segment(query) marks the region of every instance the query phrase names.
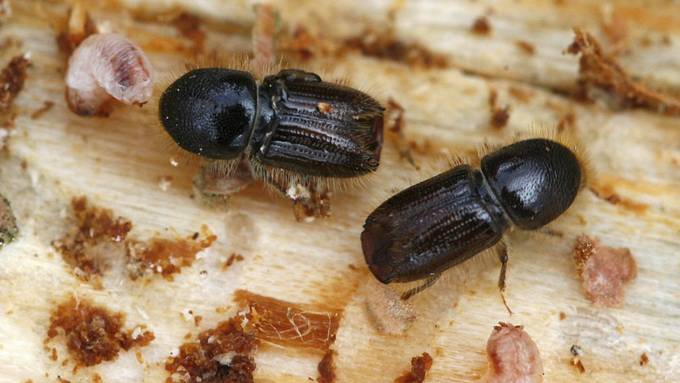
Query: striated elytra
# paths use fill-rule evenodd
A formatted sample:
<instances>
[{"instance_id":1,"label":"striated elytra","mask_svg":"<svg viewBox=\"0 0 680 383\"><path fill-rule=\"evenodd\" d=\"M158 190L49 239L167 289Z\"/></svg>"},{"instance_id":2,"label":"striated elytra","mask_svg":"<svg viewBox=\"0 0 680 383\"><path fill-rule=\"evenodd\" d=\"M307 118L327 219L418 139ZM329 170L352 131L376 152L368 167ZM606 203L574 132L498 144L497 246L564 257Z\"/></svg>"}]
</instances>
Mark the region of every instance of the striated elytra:
<instances>
[{"instance_id":1,"label":"striated elytra","mask_svg":"<svg viewBox=\"0 0 680 383\"><path fill-rule=\"evenodd\" d=\"M164 128L176 143L185 150L209 159L222 160L238 159L244 152L253 163L289 171L305 176L338 177L354 177L376 170L379 164L382 143L383 109L380 104L368 95L349 87L324 81L316 74L297 70L283 70L266 78L258 85L253 76L246 72L222 68L203 68L190 71L171 84L160 97L159 118Z\"/></svg>"},{"instance_id":2,"label":"striated elytra","mask_svg":"<svg viewBox=\"0 0 680 383\"><path fill-rule=\"evenodd\" d=\"M370 270L383 283L412 281L433 276L491 247L501 240L504 232L512 225L528 230L535 230L549 223L569 208L578 193L584 176L582 167L574 152L560 143L546 139L528 139L502 148L483 157L481 161L481 169L474 169L468 165L461 165L406 189L388 199L367 217L361 237L363 253Z\"/></svg>"}]
</instances>

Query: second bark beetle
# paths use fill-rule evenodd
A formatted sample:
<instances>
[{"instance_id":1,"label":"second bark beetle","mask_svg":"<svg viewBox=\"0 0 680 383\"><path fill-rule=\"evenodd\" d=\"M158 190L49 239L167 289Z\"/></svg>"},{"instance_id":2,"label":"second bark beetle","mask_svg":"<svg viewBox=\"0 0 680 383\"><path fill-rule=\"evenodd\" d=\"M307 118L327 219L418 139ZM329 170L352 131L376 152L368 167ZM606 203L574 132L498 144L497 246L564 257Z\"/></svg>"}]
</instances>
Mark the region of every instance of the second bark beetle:
<instances>
[{"instance_id":1,"label":"second bark beetle","mask_svg":"<svg viewBox=\"0 0 680 383\"><path fill-rule=\"evenodd\" d=\"M294 69L281 70L278 74L267 76L259 85L250 72L215 67L192 70L177 79L163 93L159 102L160 123L178 146L189 152L218 163L228 162L226 173L234 172L239 168L270 185L290 198L300 207L313 209L314 199L339 180L362 176L378 169L382 145L383 107L369 95L344 85L324 81L316 74ZM304 211L296 212L299 219L305 217Z\"/></svg>"},{"instance_id":2,"label":"second bark beetle","mask_svg":"<svg viewBox=\"0 0 680 383\"><path fill-rule=\"evenodd\" d=\"M388 199L367 217L361 237L363 253L369 269L381 283L427 280L425 284L407 292L403 298L407 298L433 283L442 272L497 244L511 225L527 230L536 230L554 220L570 207L586 178L585 166L573 150L558 142L547 139L537 138L517 142L490 153L482 158L480 170L463 164L406 189ZM500 285L502 289L507 254L502 251L501 260L503 264Z\"/></svg>"}]
</instances>

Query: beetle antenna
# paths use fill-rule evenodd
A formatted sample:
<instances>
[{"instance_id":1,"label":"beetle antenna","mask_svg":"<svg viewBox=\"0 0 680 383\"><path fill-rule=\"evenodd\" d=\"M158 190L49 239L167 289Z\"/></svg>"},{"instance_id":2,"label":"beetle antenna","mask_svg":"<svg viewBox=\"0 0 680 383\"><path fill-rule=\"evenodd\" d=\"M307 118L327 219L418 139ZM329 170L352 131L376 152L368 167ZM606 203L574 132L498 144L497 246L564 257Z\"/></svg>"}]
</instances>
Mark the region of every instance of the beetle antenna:
<instances>
[{"instance_id":1,"label":"beetle antenna","mask_svg":"<svg viewBox=\"0 0 680 383\"><path fill-rule=\"evenodd\" d=\"M505 284L506 278L507 265L509 259L507 249L507 245L502 241L501 241L498 248L498 253L499 259L501 263L501 267L499 277L498 286L502 301L509 314L512 315L513 313L508 304L505 296L506 282Z\"/></svg>"}]
</instances>

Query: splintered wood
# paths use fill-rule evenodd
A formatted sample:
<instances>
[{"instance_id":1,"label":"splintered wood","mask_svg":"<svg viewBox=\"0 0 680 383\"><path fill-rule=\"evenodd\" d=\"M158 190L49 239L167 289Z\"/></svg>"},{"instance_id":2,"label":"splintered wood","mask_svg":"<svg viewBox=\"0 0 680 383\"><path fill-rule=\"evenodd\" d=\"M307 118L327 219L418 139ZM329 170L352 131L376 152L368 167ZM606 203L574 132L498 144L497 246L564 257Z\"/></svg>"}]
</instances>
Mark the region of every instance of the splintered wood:
<instances>
[{"instance_id":1,"label":"splintered wood","mask_svg":"<svg viewBox=\"0 0 680 383\"><path fill-rule=\"evenodd\" d=\"M235 301L248 309L247 317L256 337L260 339L285 346L309 348L327 350L335 340L342 312L335 310L314 308L310 308L268 297L258 295L244 290L237 290L235 294Z\"/></svg>"},{"instance_id":2,"label":"splintered wood","mask_svg":"<svg viewBox=\"0 0 680 383\"><path fill-rule=\"evenodd\" d=\"M569 53L581 56L579 63L580 82L586 92L589 85L601 88L618 98L626 105L648 108L663 114L676 115L680 114L680 99L669 95L665 95L651 89L633 80L617 62L613 57L605 53L596 39L588 33L576 27L574 42L566 49Z\"/></svg>"}]
</instances>

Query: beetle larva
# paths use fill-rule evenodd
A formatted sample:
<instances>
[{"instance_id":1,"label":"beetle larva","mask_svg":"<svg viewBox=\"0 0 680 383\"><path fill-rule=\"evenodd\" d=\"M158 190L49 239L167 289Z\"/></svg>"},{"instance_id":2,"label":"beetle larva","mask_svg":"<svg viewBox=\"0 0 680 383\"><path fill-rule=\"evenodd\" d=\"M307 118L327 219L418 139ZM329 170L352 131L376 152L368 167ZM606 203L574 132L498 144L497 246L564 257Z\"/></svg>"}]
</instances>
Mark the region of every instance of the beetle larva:
<instances>
[{"instance_id":1,"label":"beetle larva","mask_svg":"<svg viewBox=\"0 0 680 383\"><path fill-rule=\"evenodd\" d=\"M108 114L107 105L113 98L123 103L141 105L145 103L151 98L153 87L151 66L143 51L133 43L121 35L112 33L92 34L78 46L70 57L66 77L66 99L70 109L75 113L81 115Z\"/></svg>"}]
</instances>

